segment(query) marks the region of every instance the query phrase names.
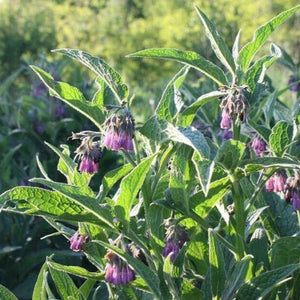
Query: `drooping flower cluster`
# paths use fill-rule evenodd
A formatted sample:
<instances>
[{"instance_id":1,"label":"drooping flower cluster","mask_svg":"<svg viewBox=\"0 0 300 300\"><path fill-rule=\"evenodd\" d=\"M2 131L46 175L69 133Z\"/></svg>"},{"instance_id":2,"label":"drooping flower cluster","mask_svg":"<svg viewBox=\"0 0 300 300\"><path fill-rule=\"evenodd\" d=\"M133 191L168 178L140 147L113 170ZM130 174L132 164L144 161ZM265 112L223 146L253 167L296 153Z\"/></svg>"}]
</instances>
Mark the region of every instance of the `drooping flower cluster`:
<instances>
[{"instance_id":1,"label":"drooping flower cluster","mask_svg":"<svg viewBox=\"0 0 300 300\"><path fill-rule=\"evenodd\" d=\"M89 242L90 239L89 236L81 234L77 231L76 231L74 235L70 238L70 249L75 252L82 252L82 245L85 243Z\"/></svg>"},{"instance_id":2,"label":"drooping flower cluster","mask_svg":"<svg viewBox=\"0 0 300 300\"><path fill-rule=\"evenodd\" d=\"M105 136L103 144L106 148L116 151L122 149L129 151L133 151L133 140L134 134L135 122L133 117L128 109L124 108L124 114L115 115L115 113L110 116L106 121L104 125L106 130Z\"/></svg>"},{"instance_id":3,"label":"drooping flower cluster","mask_svg":"<svg viewBox=\"0 0 300 300\"><path fill-rule=\"evenodd\" d=\"M166 235L165 239L166 243L162 253L163 256L166 257L171 253L170 260L173 262L176 258L180 250L183 246L185 242L189 241L188 235L186 231L183 227L176 223L176 219L170 218L164 223L167 229L166 231Z\"/></svg>"},{"instance_id":4,"label":"drooping flower cluster","mask_svg":"<svg viewBox=\"0 0 300 300\"><path fill-rule=\"evenodd\" d=\"M285 197L286 200L289 204L292 200L293 209L296 210L300 210L300 181L298 176L294 176L296 177L290 177L286 180L285 189L284 187Z\"/></svg>"},{"instance_id":5,"label":"drooping flower cluster","mask_svg":"<svg viewBox=\"0 0 300 300\"><path fill-rule=\"evenodd\" d=\"M102 155L102 151L101 146L99 141L93 141L93 137L92 139L87 133L86 137L83 131L81 135L85 136L82 139L81 145L76 149L75 153L77 153L75 158L77 158L78 157L81 162L79 168L80 172L85 172L89 174L92 174L98 171L99 167L99 160L101 159ZM74 134L73 135L73 139L78 137L78 135Z\"/></svg>"},{"instance_id":6,"label":"drooping flower cluster","mask_svg":"<svg viewBox=\"0 0 300 300\"><path fill-rule=\"evenodd\" d=\"M108 261L105 269L105 280L109 283L117 285L122 284L126 284L134 280L135 278L135 273L133 269L124 261L121 258L111 251L109 251L105 257Z\"/></svg>"},{"instance_id":7,"label":"drooping flower cluster","mask_svg":"<svg viewBox=\"0 0 300 300\"><path fill-rule=\"evenodd\" d=\"M265 185L266 191L271 192L284 192L285 188L286 181L286 177L284 173L282 171L278 171L266 181Z\"/></svg>"},{"instance_id":8,"label":"drooping flower cluster","mask_svg":"<svg viewBox=\"0 0 300 300\"><path fill-rule=\"evenodd\" d=\"M222 99L220 106L222 113L222 117L220 125L221 129L227 129L231 128L231 124L233 120L237 123L240 122L244 122L246 119L246 115L248 107L248 103L247 99L244 95L244 91L248 89L243 86L234 86L232 87L223 87L221 91L225 91L226 95L220 99Z\"/></svg>"},{"instance_id":9,"label":"drooping flower cluster","mask_svg":"<svg viewBox=\"0 0 300 300\"><path fill-rule=\"evenodd\" d=\"M266 144L262 138L257 135L252 139L251 146L252 148L255 153L256 156L259 157L263 156L263 155L266 151Z\"/></svg>"}]
</instances>

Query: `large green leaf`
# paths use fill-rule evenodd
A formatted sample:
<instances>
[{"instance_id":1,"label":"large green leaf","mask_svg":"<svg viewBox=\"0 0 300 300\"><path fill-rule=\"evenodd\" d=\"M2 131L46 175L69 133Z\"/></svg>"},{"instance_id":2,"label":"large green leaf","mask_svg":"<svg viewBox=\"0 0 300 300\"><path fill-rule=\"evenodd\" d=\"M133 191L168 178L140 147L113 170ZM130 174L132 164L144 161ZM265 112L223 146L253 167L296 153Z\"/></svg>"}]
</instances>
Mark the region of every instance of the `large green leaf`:
<instances>
[{"instance_id":1,"label":"large green leaf","mask_svg":"<svg viewBox=\"0 0 300 300\"><path fill-rule=\"evenodd\" d=\"M209 251L210 274L211 289L213 297L213 299L221 299L225 284L226 277L225 268L225 264L223 255L222 250L217 239L213 230L209 229L208 233Z\"/></svg>"},{"instance_id":2,"label":"large green leaf","mask_svg":"<svg viewBox=\"0 0 300 300\"><path fill-rule=\"evenodd\" d=\"M108 86L114 94L120 103L124 100L126 100L129 94L127 85L123 81L120 75L103 60L101 58L93 56L86 52L74 49L54 49L53 52L61 53L73 59L78 61L89 68L99 76Z\"/></svg>"},{"instance_id":3,"label":"large green leaf","mask_svg":"<svg viewBox=\"0 0 300 300\"><path fill-rule=\"evenodd\" d=\"M87 101L81 92L77 88L70 85L66 83L62 82L55 81L50 74L35 66L31 66L34 72L36 73L49 89L51 94L55 96L81 113L91 120L95 125L101 128L101 124L104 120L105 116L103 112L103 108L98 105L99 104Z\"/></svg>"},{"instance_id":4,"label":"large green leaf","mask_svg":"<svg viewBox=\"0 0 300 300\"><path fill-rule=\"evenodd\" d=\"M128 55L128 57L143 57L165 59L170 60L174 60L190 66L198 70L204 74L209 77L220 85L227 85L228 83L227 79L224 73L220 68L204 58L195 52L189 51L183 51L175 49L167 48L154 48L142 50L132 54Z\"/></svg>"},{"instance_id":5,"label":"large green leaf","mask_svg":"<svg viewBox=\"0 0 300 300\"><path fill-rule=\"evenodd\" d=\"M250 280L243 285L238 292L236 299L239 300L254 300L261 299L264 297L275 288L286 281L288 276L292 275L294 272L300 268L300 264L291 264L293 265L288 265L266 272L262 273L256 277Z\"/></svg>"},{"instance_id":6,"label":"large green leaf","mask_svg":"<svg viewBox=\"0 0 300 300\"><path fill-rule=\"evenodd\" d=\"M60 220L69 221L90 222L96 224L100 221L92 214L60 193L39 188L33 187L16 187L7 191L0 196L0 203L4 205L3 210L11 211L42 216L51 217ZM8 200L14 203L15 207L5 204Z\"/></svg>"},{"instance_id":7,"label":"large green leaf","mask_svg":"<svg viewBox=\"0 0 300 300\"><path fill-rule=\"evenodd\" d=\"M244 46L239 53L238 62L242 71L245 72L249 66L256 53L262 46L273 31L281 24L300 8L300 5L299 5L291 9L283 12L269 21L265 24L258 28L255 32L252 41Z\"/></svg>"},{"instance_id":8,"label":"large green leaf","mask_svg":"<svg viewBox=\"0 0 300 300\"><path fill-rule=\"evenodd\" d=\"M82 296L72 280L68 274L63 271L59 271L55 269L48 265L49 267L50 273L53 280L55 284L56 288L62 299L79 300L84 300Z\"/></svg>"},{"instance_id":9,"label":"large green leaf","mask_svg":"<svg viewBox=\"0 0 300 300\"><path fill-rule=\"evenodd\" d=\"M178 111L176 103L177 95L179 93L179 89L183 82L188 72L189 68L185 66L171 79L163 93L159 102L156 109L156 114L159 119L165 119L170 122L172 122L172 119L175 113L179 112Z\"/></svg>"},{"instance_id":10,"label":"large green leaf","mask_svg":"<svg viewBox=\"0 0 300 300\"><path fill-rule=\"evenodd\" d=\"M18 300L16 296L5 287L4 286L0 284L0 299L3 300Z\"/></svg>"},{"instance_id":11,"label":"large green leaf","mask_svg":"<svg viewBox=\"0 0 300 300\"><path fill-rule=\"evenodd\" d=\"M120 192L117 199L115 208L115 212L117 216L121 220L125 221L129 221L130 217L130 212L133 202L137 195L143 184L147 174L156 155L152 155L154 156L149 157L144 160L138 165L126 176L122 179L120 186Z\"/></svg>"},{"instance_id":12,"label":"large green leaf","mask_svg":"<svg viewBox=\"0 0 300 300\"><path fill-rule=\"evenodd\" d=\"M283 237L279 239L274 242L271 248L271 267L274 268L282 267L283 266L294 263L298 263L300 260L300 237L294 236L292 237Z\"/></svg>"},{"instance_id":13,"label":"large green leaf","mask_svg":"<svg viewBox=\"0 0 300 300\"><path fill-rule=\"evenodd\" d=\"M203 105L213 100L223 96L225 95L225 93L220 91L215 91L202 95L194 102L184 110L180 117L180 125L185 127L191 125L192 122L199 108Z\"/></svg>"},{"instance_id":14,"label":"large green leaf","mask_svg":"<svg viewBox=\"0 0 300 300\"><path fill-rule=\"evenodd\" d=\"M40 270L38 277L35 284L33 292L32 299L39 300L47 300L46 288L46 284L45 282L46 278L45 274L48 268L46 263L45 262Z\"/></svg>"},{"instance_id":15,"label":"large green leaf","mask_svg":"<svg viewBox=\"0 0 300 300\"><path fill-rule=\"evenodd\" d=\"M161 295L160 288L160 282L157 273L154 272L142 262L128 254L121 249L112 245L106 243L102 241L92 241L101 245L106 248L111 250L126 261L142 279L146 282L148 286L151 290L154 296L158 299L163 299Z\"/></svg>"},{"instance_id":16,"label":"large green leaf","mask_svg":"<svg viewBox=\"0 0 300 300\"><path fill-rule=\"evenodd\" d=\"M289 145L291 144L293 136L293 128L291 125L284 121L278 121L272 129L271 135L270 135L269 139L269 143L271 150L275 152L277 156L283 156L284 153Z\"/></svg>"},{"instance_id":17,"label":"large green leaf","mask_svg":"<svg viewBox=\"0 0 300 300\"><path fill-rule=\"evenodd\" d=\"M231 53L227 45L217 31L214 25L202 11L196 6L195 7L195 8L205 29L206 36L208 37L211 43L212 48L216 55L226 68L230 71L233 76L235 75L235 64Z\"/></svg>"}]
</instances>

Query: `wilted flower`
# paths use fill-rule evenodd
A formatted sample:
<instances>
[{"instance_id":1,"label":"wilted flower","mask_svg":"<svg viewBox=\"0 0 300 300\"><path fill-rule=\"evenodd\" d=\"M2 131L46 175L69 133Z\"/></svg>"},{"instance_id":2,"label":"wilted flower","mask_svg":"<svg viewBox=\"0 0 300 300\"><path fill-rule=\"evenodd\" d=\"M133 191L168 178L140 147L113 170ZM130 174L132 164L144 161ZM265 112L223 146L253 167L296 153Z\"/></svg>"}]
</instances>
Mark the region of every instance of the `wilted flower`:
<instances>
[{"instance_id":1,"label":"wilted flower","mask_svg":"<svg viewBox=\"0 0 300 300\"><path fill-rule=\"evenodd\" d=\"M99 160L101 159L102 155L102 150L99 141L95 142L92 141L92 138L88 137L84 137L81 144L76 150L75 153L77 153L76 158L77 156L81 160L79 168L80 172L85 172L89 174L92 174L98 171L99 167Z\"/></svg>"},{"instance_id":2,"label":"wilted flower","mask_svg":"<svg viewBox=\"0 0 300 300\"><path fill-rule=\"evenodd\" d=\"M82 252L82 245L87 242L89 241L89 237L87 235L83 235L76 231L74 235L70 238L70 249L75 252Z\"/></svg>"},{"instance_id":3,"label":"wilted flower","mask_svg":"<svg viewBox=\"0 0 300 300\"><path fill-rule=\"evenodd\" d=\"M166 257L171 253L170 260L173 262L176 258L180 250L183 246L185 242L189 240L186 230L181 226L175 223L175 221L172 217L165 222L165 226L167 227L166 235L165 239L166 243L162 253L163 256Z\"/></svg>"},{"instance_id":4,"label":"wilted flower","mask_svg":"<svg viewBox=\"0 0 300 300\"><path fill-rule=\"evenodd\" d=\"M105 270L105 280L109 283L117 285L120 284L126 284L134 280L135 278L135 272L130 268L126 262L121 259L115 254L111 251L109 251L105 257L108 261Z\"/></svg>"},{"instance_id":5,"label":"wilted flower","mask_svg":"<svg viewBox=\"0 0 300 300\"><path fill-rule=\"evenodd\" d=\"M103 144L106 148L111 149L115 151L122 149L129 151L133 151L133 142L134 130L135 124L134 119L128 109L124 109L125 113L117 116L116 114L111 115L106 121L104 125L106 129L106 132Z\"/></svg>"},{"instance_id":6,"label":"wilted flower","mask_svg":"<svg viewBox=\"0 0 300 300\"><path fill-rule=\"evenodd\" d=\"M256 156L261 157L266 150L266 144L262 138L257 135L253 138L251 145L252 148L256 155Z\"/></svg>"}]
</instances>

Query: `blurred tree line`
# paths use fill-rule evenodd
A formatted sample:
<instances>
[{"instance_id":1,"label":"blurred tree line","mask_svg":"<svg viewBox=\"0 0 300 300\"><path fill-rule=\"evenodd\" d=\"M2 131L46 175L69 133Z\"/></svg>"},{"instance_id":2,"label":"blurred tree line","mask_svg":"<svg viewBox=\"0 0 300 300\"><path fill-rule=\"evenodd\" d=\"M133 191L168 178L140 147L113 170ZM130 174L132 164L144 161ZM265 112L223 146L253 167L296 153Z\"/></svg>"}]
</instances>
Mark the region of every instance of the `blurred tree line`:
<instances>
[{"instance_id":1,"label":"blurred tree line","mask_svg":"<svg viewBox=\"0 0 300 300\"><path fill-rule=\"evenodd\" d=\"M28 58L34 60L42 51L49 55L50 50L56 48L77 48L101 57L117 68L134 89L135 94L144 98L154 97L171 75L180 67L175 64L158 61L136 60L126 59L125 55L144 48L159 47L171 47L186 50L194 50L209 58L213 57L207 40L204 36L202 28L193 7L194 3L201 7L215 23L218 29L229 45L233 43L235 36L241 27L242 32L241 41L245 43L251 39L254 29L276 14L297 4L297 0L259 0L254 1L242 0L218 0L214 1L198 0L64 0L46 1L42 0L3 0L0 4L0 80L6 77ZM279 46L284 48L295 57L299 44L299 20L295 16L277 31L275 40ZM56 55L51 55L52 60Z\"/></svg>"}]
</instances>

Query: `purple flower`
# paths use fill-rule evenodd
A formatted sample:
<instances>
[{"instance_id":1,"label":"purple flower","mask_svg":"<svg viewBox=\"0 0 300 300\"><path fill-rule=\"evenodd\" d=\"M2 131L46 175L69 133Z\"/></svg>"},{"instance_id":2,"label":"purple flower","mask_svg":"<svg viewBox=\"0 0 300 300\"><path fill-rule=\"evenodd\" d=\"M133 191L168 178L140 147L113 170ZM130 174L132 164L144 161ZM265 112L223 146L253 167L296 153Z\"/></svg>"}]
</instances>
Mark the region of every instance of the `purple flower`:
<instances>
[{"instance_id":1,"label":"purple flower","mask_svg":"<svg viewBox=\"0 0 300 300\"><path fill-rule=\"evenodd\" d=\"M256 156L261 157L266 150L266 144L263 139L258 136L255 136L252 141L251 146L256 155Z\"/></svg>"},{"instance_id":2,"label":"purple flower","mask_svg":"<svg viewBox=\"0 0 300 300\"><path fill-rule=\"evenodd\" d=\"M266 191L271 192L275 191L274 190L274 179L275 178L271 177L266 181L265 186Z\"/></svg>"},{"instance_id":3,"label":"purple flower","mask_svg":"<svg viewBox=\"0 0 300 300\"><path fill-rule=\"evenodd\" d=\"M222 119L220 125L221 128L223 129L227 129L231 128L231 120L229 114L224 111L222 113Z\"/></svg>"},{"instance_id":4,"label":"purple flower","mask_svg":"<svg viewBox=\"0 0 300 300\"><path fill-rule=\"evenodd\" d=\"M222 135L222 140L224 141L229 140L233 138L233 135L232 131L227 130L229 129L225 129Z\"/></svg>"},{"instance_id":5,"label":"purple flower","mask_svg":"<svg viewBox=\"0 0 300 300\"><path fill-rule=\"evenodd\" d=\"M293 191L292 201L293 209L296 210L300 210L300 198L299 193L295 191L294 193Z\"/></svg>"},{"instance_id":6,"label":"purple flower","mask_svg":"<svg viewBox=\"0 0 300 300\"><path fill-rule=\"evenodd\" d=\"M169 240L167 241L162 253L163 256L166 257L171 253L172 253L170 259L173 262L176 258L180 250L179 242L174 239L174 240Z\"/></svg>"},{"instance_id":7,"label":"purple flower","mask_svg":"<svg viewBox=\"0 0 300 300\"><path fill-rule=\"evenodd\" d=\"M292 86L290 88L291 91L298 92L299 90L300 85L299 82L297 82L298 79L293 75L291 76L290 77L288 81L288 85L290 85L295 82L296 83Z\"/></svg>"},{"instance_id":8,"label":"purple flower","mask_svg":"<svg viewBox=\"0 0 300 300\"><path fill-rule=\"evenodd\" d=\"M281 171L277 172L271 177L266 181L265 185L266 191L271 192L285 192L286 190L286 177Z\"/></svg>"},{"instance_id":9,"label":"purple flower","mask_svg":"<svg viewBox=\"0 0 300 300\"><path fill-rule=\"evenodd\" d=\"M116 285L122 284L126 284L134 280L135 278L135 273L127 264L127 263L120 259L117 255L110 251L109 251L105 258L109 261L108 262L105 269L105 278L106 282Z\"/></svg>"},{"instance_id":10,"label":"purple flower","mask_svg":"<svg viewBox=\"0 0 300 300\"><path fill-rule=\"evenodd\" d=\"M88 242L89 238L88 236L79 234L78 230L70 239L70 249L75 252L82 252L82 245L87 242Z\"/></svg>"},{"instance_id":11,"label":"purple flower","mask_svg":"<svg viewBox=\"0 0 300 300\"><path fill-rule=\"evenodd\" d=\"M80 164L79 168L80 172L86 172L88 174L92 174L98 171L99 167L99 163L93 160L88 156L85 157L84 156Z\"/></svg>"}]
</instances>

